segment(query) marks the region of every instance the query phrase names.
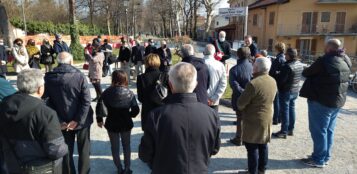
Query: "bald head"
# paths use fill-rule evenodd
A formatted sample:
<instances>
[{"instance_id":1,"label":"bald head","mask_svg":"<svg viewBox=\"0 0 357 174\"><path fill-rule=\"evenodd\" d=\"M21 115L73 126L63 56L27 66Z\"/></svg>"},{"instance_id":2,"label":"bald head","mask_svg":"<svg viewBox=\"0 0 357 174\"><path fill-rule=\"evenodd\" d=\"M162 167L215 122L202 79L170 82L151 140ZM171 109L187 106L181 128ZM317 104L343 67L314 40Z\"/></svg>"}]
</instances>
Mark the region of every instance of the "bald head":
<instances>
[{"instance_id":1,"label":"bald head","mask_svg":"<svg viewBox=\"0 0 357 174\"><path fill-rule=\"evenodd\" d=\"M214 55L216 51L214 45L210 44L209 44L207 45L206 45L204 53L205 55L212 56Z\"/></svg>"},{"instance_id":2,"label":"bald head","mask_svg":"<svg viewBox=\"0 0 357 174\"><path fill-rule=\"evenodd\" d=\"M73 61L73 57L70 53L66 52L61 52L60 54L59 52L57 59L59 64L68 64L72 65Z\"/></svg>"}]
</instances>

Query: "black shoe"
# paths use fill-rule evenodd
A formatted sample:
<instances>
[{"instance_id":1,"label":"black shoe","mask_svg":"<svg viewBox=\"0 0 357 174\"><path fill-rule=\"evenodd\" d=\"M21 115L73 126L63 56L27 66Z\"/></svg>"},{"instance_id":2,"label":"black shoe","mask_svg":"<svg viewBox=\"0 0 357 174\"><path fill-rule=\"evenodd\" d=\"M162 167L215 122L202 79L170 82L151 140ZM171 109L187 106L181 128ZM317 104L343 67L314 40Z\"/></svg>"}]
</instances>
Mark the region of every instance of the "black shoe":
<instances>
[{"instance_id":1,"label":"black shoe","mask_svg":"<svg viewBox=\"0 0 357 174\"><path fill-rule=\"evenodd\" d=\"M276 133L273 133L272 135L273 137L286 139L287 138L287 134L280 131Z\"/></svg>"},{"instance_id":2,"label":"black shoe","mask_svg":"<svg viewBox=\"0 0 357 174\"><path fill-rule=\"evenodd\" d=\"M290 136L294 136L294 132L292 130L287 132L289 133L286 135Z\"/></svg>"},{"instance_id":3,"label":"black shoe","mask_svg":"<svg viewBox=\"0 0 357 174\"><path fill-rule=\"evenodd\" d=\"M310 158L305 158L307 159L301 159L302 162L307 165L313 167L319 168L323 168L327 165L323 164L321 165L316 163L315 161Z\"/></svg>"},{"instance_id":4,"label":"black shoe","mask_svg":"<svg viewBox=\"0 0 357 174\"><path fill-rule=\"evenodd\" d=\"M241 146L242 144L241 139L236 137L237 138L230 139L229 142L237 146Z\"/></svg>"}]
</instances>

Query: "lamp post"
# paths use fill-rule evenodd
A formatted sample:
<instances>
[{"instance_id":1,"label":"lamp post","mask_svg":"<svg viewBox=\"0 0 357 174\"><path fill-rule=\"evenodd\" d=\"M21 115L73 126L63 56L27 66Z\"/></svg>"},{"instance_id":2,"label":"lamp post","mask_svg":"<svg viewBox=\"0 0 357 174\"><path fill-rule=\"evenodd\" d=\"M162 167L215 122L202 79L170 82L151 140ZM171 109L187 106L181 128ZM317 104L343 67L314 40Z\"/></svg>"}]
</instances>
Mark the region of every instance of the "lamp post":
<instances>
[{"instance_id":1,"label":"lamp post","mask_svg":"<svg viewBox=\"0 0 357 174\"><path fill-rule=\"evenodd\" d=\"M124 0L125 13L126 17L126 32L127 38L128 40L128 33L129 35L128 27L129 29L128 24L128 5L129 1L128 0Z\"/></svg>"}]
</instances>

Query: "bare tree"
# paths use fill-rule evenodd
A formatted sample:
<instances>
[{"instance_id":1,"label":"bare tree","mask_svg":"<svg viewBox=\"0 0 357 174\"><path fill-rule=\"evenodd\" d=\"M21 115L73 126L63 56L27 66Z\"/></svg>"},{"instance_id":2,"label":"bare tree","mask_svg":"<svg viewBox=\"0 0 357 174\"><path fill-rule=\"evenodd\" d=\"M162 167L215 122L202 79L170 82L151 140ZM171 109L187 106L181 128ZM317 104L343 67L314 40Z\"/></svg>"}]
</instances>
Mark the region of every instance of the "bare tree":
<instances>
[{"instance_id":1,"label":"bare tree","mask_svg":"<svg viewBox=\"0 0 357 174\"><path fill-rule=\"evenodd\" d=\"M219 4L219 0L201 0L201 2L203 5L206 11L206 16L205 33L205 38L209 35L209 31L211 26L213 15L213 11L216 6L217 5Z\"/></svg>"}]
</instances>

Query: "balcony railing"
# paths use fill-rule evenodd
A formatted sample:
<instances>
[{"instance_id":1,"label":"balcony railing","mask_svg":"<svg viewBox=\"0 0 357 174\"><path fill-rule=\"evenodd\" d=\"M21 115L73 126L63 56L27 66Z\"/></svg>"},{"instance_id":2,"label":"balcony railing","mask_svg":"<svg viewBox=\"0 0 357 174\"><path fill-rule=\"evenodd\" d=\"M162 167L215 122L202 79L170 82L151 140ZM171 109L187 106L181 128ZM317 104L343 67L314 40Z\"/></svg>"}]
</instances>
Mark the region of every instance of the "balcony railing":
<instances>
[{"instance_id":1,"label":"balcony railing","mask_svg":"<svg viewBox=\"0 0 357 174\"><path fill-rule=\"evenodd\" d=\"M357 34L357 25L355 25L348 27L347 26L342 24L330 25L325 24L311 25L305 25L299 24L293 25L283 24L279 24L278 27L277 31L277 35L282 36L286 36L307 35L327 35L334 34L338 35L349 34Z\"/></svg>"}]
</instances>

